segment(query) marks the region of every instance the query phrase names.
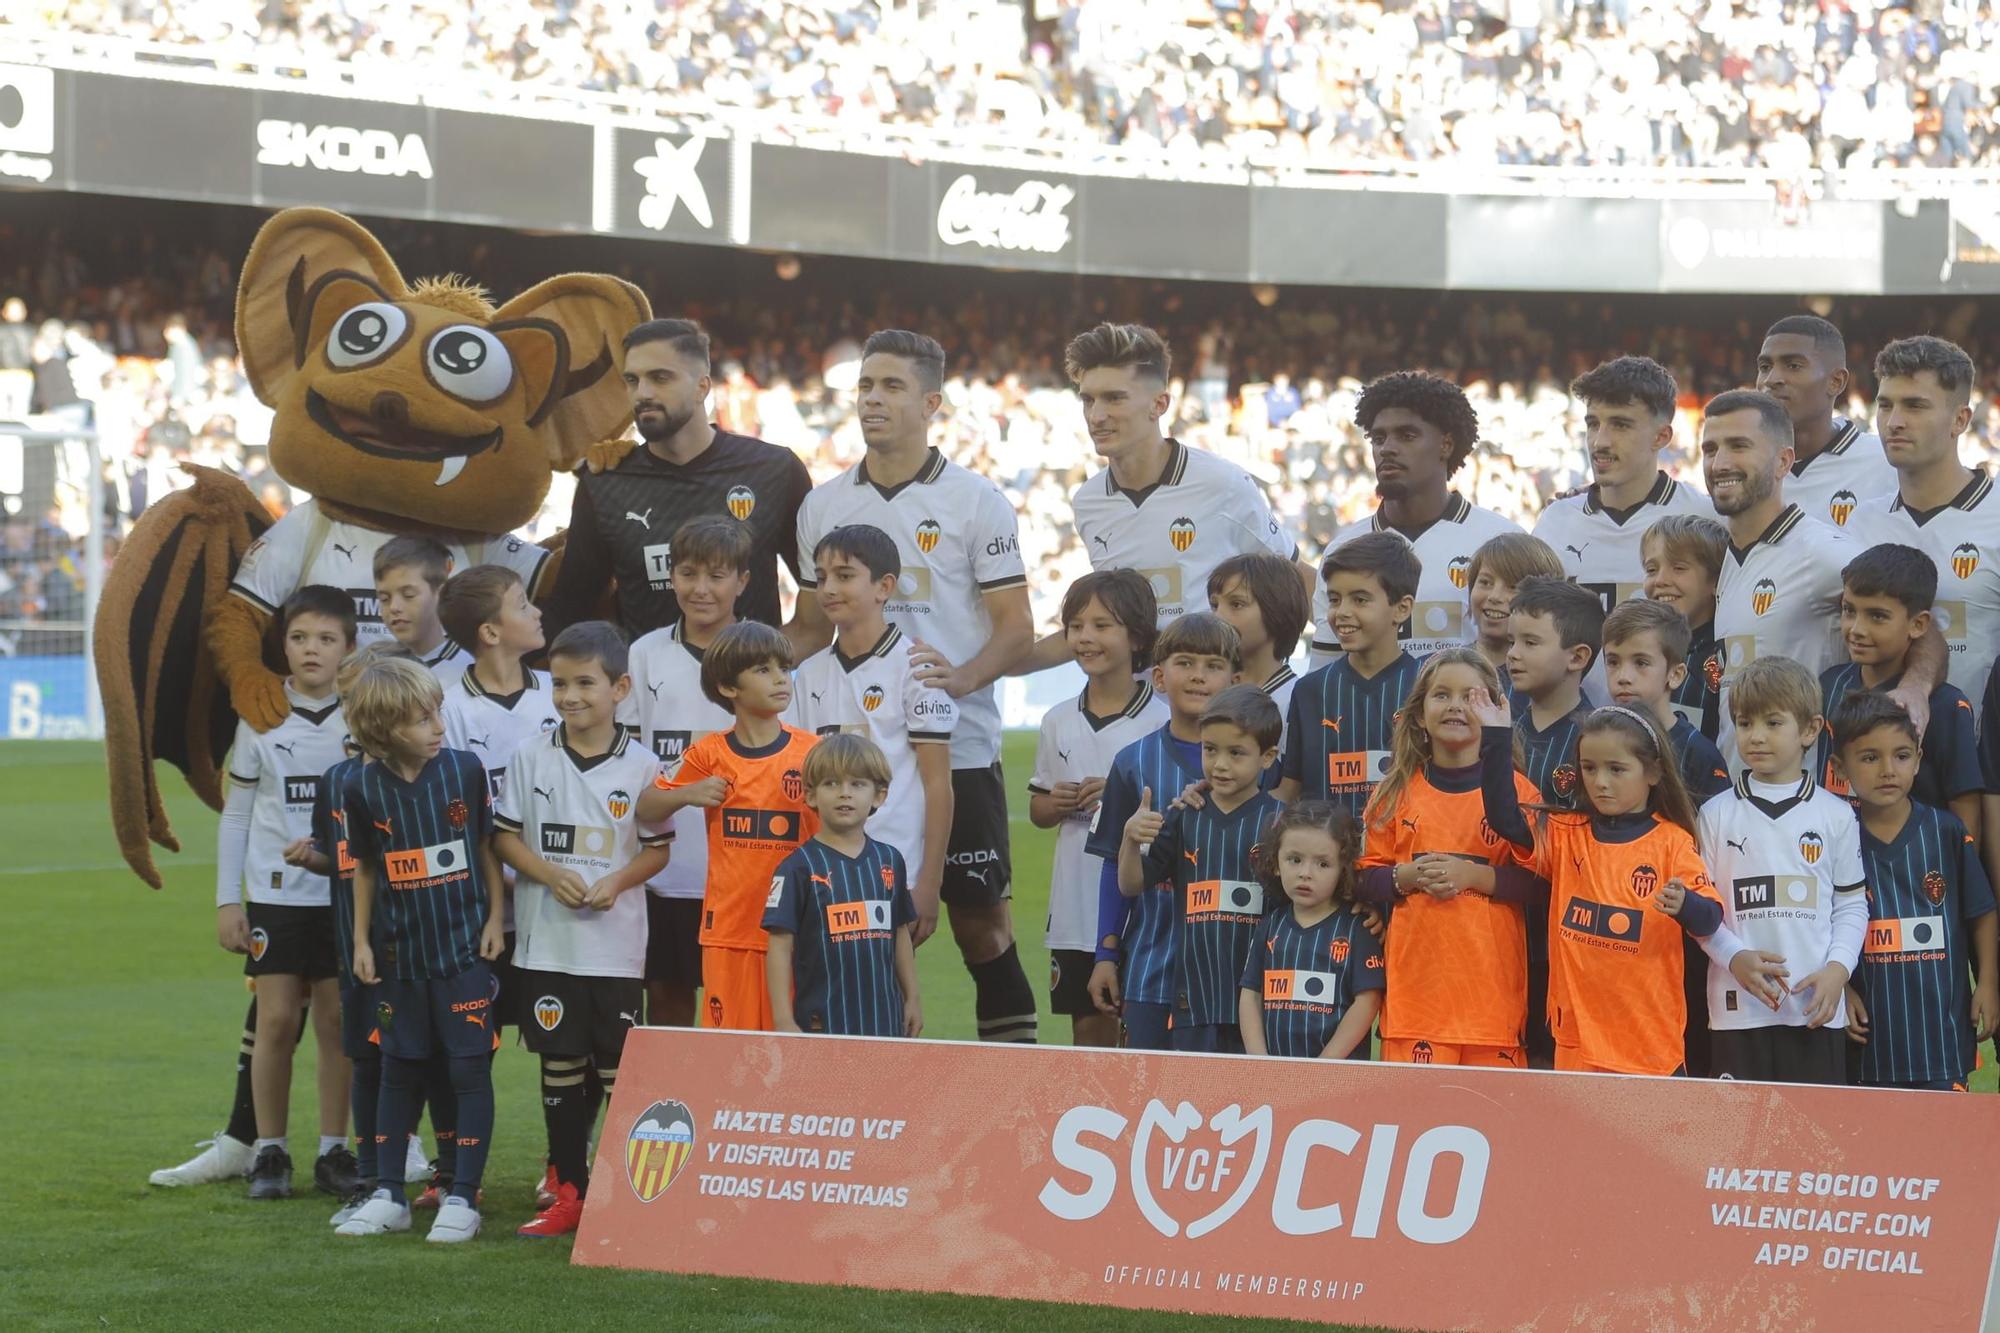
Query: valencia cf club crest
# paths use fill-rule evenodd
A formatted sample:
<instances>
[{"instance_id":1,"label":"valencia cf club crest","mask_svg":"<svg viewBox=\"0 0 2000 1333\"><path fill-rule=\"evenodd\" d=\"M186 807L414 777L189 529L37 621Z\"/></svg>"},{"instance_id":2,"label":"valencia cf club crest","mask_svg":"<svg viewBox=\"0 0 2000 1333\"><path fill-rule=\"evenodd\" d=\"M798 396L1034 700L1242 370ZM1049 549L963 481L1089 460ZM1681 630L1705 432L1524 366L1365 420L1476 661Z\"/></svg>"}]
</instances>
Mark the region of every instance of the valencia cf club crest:
<instances>
[{"instance_id":1,"label":"valencia cf club crest","mask_svg":"<svg viewBox=\"0 0 2000 1333\"><path fill-rule=\"evenodd\" d=\"M1775 601L1777 589L1773 580L1761 578L1754 586L1752 594L1752 609L1759 617L1768 613Z\"/></svg>"},{"instance_id":2,"label":"valencia cf club crest","mask_svg":"<svg viewBox=\"0 0 2000 1333\"><path fill-rule=\"evenodd\" d=\"M1658 885L1658 872L1651 864L1642 864L1634 868L1631 878L1633 893L1641 899L1649 898Z\"/></svg>"},{"instance_id":3,"label":"valencia cf club crest","mask_svg":"<svg viewBox=\"0 0 2000 1333\"><path fill-rule=\"evenodd\" d=\"M895 885L895 871L892 865L884 864L880 869L880 875L885 888L893 892Z\"/></svg>"},{"instance_id":4,"label":"valencia cf club crest","mask_svg":"<svg viewBox=\"0 0 2000 1333\"><path fill-rule=\"evenodd\" d=\"M885 696L883 689L878 685L869 685L863 694L861 702L864 710L871 713L879 707Z\"/></svg>"},{"instance_id":5,"label":"valencia cf club crest","mask_svg":"<svg viewBox=\"0 0 2000 1333\"><path fill-rule=\"evenodd\" d=\"M1171 523L1168 530L1169 541L1177 552L1185 552L1191 547L1196 535L1196 527L1192 520L1184 516L1178 518Z\"/></svg>"},{"instance_id":6,"label":"valencia cf club crest","mask_svg":"<svg viewBox=\"0 0 2000 1333\"><path fill-rule=\"evenodd\" d=\"M802 772L798 769L787 769L782 776L782 788L787 799L796 802L803 798L803 781Z\"/></svg>"},{"instance_id":7,"label":"valencia cf club crest","mask_svg":"<svg viewBox=\"0 0 2000 1333\"><path fill-rule=\"evenodd\" d=\"M1489 847L1496 845L1499 840L1487 819L1482 816L1479 826L1480 839Z\"/></svg>"},{"instance_id":8,"label":"valencia cf club crest","mask_svg":"<svg viewBox=\"0 0 2000 1333\"><path fill-rule=\"evenodd\" d=\"M1723 668L1720 655L1712 654L1705 659L1702 665L1703 678L1709 691L1719 691L1722 682Z\"/></svg>"},{"instance_id":9,"label":"valencia cf club crest","mask_svg":"<svg viewBox=\"0 0 2000 1333\"><path fill-rule=\"evenodd\" d=\"M269 938L267 933L262 927L252 929L250 933L250 955L254 961L261 961L269 947Z\"/></svg>"},{"instance_id":10,"label":"valencia cf club crest","mask_svg":"<svg viewBox=\"0 0 2000 1333\"><path fill-rule=\"evenodd\" d=\"M747 486L739 485L731 488L726 494L725 501L729 513L739 521L747 521L755 510L757 499L754 491Z\"/></svg>"},{"instance_id":11,"label":"valencia cf club crest","mask_svg":"<svg viewBox=\"0 0 2000 1333\"><path fill-rule=\"evenodd\" d=\"M1462 555L1451 559L1447 571L1451 583L1456 589L1463 590L1468 587L1470 558Z\"/></svg>"},{"instance_id":12,"label":"valencia cf club crest","mask_svg":"<svg viewBox=\"0 0 2000 1333\"><path fill-rule=\"evenodd\" d=\"M628 1180L635 1194L642 1203L654 1202L672 1184L692 1157L695 1143L694 1115L685 1104L676 1100L665 1100L654 1103L642 1112L627 1136L625 1157Z\"/></svg>"},{"instance_id":13,"label":"valencia cf club crest","mask_svg":"<svg viewBox=\"0 0 2000 1333\"><path fill-rule=\"evenodd\" d=\"M1330 942L1329 953L1332 962L1336 964L1344 963L1351 949L1350 941L1344 937L1338 937Z\"/></svg>"},{"instance_id":14,"label":"valencia cf club crest","mask_svg":"<svg viewBox=\"0 0 2000 1333\"><path fill-rule=\"evenodd\" d=\"M1823 850L1823 840L1817 832L1808 831L1800 837L1799 850L1808 864L1816 864L1820 858Z\"/></svg>"},{"instance_id":15,"label":"valencia cf club crest","mask_svg":"<svg viewBox=\"0 0 2000 1333\"><path fill-rule=\"evenodd\" d=\"M1926 895L1933 905L1941 905L1946 891L1946 880L1940 871L1934 869L1926 872L1923 878L1923 887Z\"/></svg>"},{"instance_id":16,"label":"valencia cf club crest","mask_svg":"<svg viewBox=\"0 0 2000 1333\"><path fill-rule=\"evenodd\" d=\"M1836 492L1831 498L1829 504L1829 514L1836 526L1845 526L1857 505L1857 497L1851 490L1843 489Z\"/></svg>"},{"instance_id":17,"label":"valencia cf club crest","mask_svg":"<svg viewBox=\"0 0 2000 1333\"><path fill-rule=\"evenodd\" d=\"M1418 1040L1413 1045L1411 1053L1413 1063L1422 1064L1431 1064L1434 1054L1432 1044L1426 1040Z\"/></svg>"},{"instance_id":18,"label":"valencia cf club crest","mask_svg":"<svg viewBox=\"0 0 2000 1333\"><path fill-rule=\"evenodd\" d=\"M1575 791L1578 781L1578 771L1571 765L1565 764L1557 767L1551 775L1551 783L1557 796L1567 798Z\"/></svg>"},{"instance_id":19,"label":"valencia cf club crest","mask_svg":"<svg viewBox=\"0 0 2000 1333\"><path fill-rule=\"evenodd\" d=\"M1980 561L1978 548L1969 542L1954 547L1951 556L1951 567L1955 576L1962 581L1971 578L1978 568Z\"/></svg>"},{"instance_id":20,"label":"valencia cf club crest","mask_svg":"<svg viewBox=\"0 0 2000 1333\"><path fill-rule=\"evenodd\" d=\"M467 824L469 812L465 800L455 798L449 802L447 809L447 819L453 829L463 829Z\"/></svg>"},{"instance_id":21,"label":"valencia cf club crest","mask_svg":"<svg viewBox=\"0 0 2000 1333\"><path fill-rule=\"evenodd\" d=\"M536 1022L545 1031L553 1031L561 1024L564 1014L564 1006L560 998L550 995L544 995L535 1001L532 1012Z\"/></svg>"},{"instance_id":22,"label":"valencia cf club crest","mask_svg":"<svg viewBox=\"0 0 2000 1333\"><path fill-rule=\"evenodd\" d=\"M623 820L632 808L632 799L629 793L622 789L616 789L610 793L607 799L607 807L612 819Z\"/></svg>"},{"instance_id":23,"label":"valencia cf club crest","mask_svg":"<svg viewBox=\"0 0 2000 1333\"><path fill-rule=\"evenodd\" d=\"M925 554L932 553L942 534L941 526L934 520L926 519L918 525L915 531L915 539L919 550Z\"/></svg>"}]
</instances>

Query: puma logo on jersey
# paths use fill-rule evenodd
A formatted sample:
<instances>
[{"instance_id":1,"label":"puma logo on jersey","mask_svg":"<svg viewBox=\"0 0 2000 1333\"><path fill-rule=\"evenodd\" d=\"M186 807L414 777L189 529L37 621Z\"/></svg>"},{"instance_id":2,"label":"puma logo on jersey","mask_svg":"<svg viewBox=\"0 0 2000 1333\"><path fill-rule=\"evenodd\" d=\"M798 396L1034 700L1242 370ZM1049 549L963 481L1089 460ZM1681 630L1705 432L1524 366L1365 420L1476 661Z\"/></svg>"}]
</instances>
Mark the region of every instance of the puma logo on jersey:
<instances>
[{"instance_id":1,"label":"puma logo on jersey","mask_svg":"<svg viewBox=\"0 0 2000 1333\"><path fill-rule=\"evenodd\" d=\"M283 753L290 757L295 758L295 743L273 743L273 749Z\"/></svg>"},{"instance_id":2,"label":"puma logo on jersey","mask_svg":"<svg viewBox=\"0 0 2000 1333\"><path fill-rule=\"evenodd\" d=\"M817 874L809 874L809 882L825 885L830 891L832 887L831 881L829 877Z\"/></svg>"},{"instance_id":3,"label":"puma logo on jersey","mask_svg":"<svg viewBox=\"0 0 2000 1333\"><path fill-rule=\"evenodd\" d=\"M1103 535L1095 535L1092 540L1100 547L1108 551L1108 538Z\"/></svg>"},{"instance_id":4,"label":"puma logo on jersey","mask_svg":"<svg viewBox=\"0 0 2000 1333\"><path fill-rule=\"evenodd\" d=\"M1196 852L1189 850L1185 850L1183 854L1185 859L1191 864L1198 864L1198 858Z\"/></svg>"},{"instance_id":5,"label":"puma logo on jersey","mask_svg":"<svg viewBox=\"0 0 2000 1333\"><path fill-rule=\"evenodd\" d=\"M355 546L351 545L345 545L338 543L330 543L331 547L345 558L351 561L354 558Z\"/></svg>"},{"instance_id":6,"label":"puma logo on jersey","mask_svg":"<svg viewBox=\"0 0 2000 1333\"><path fill-rule=\"evenodd\" d=\"M482 749L489 749L489 737L485 736L472 737L468 736L468 745L478 747Z\"/></svg>"},{"instance_id":7,"label":"puma logo on jersey","mask_svg":"<svg viewBox=\"0 0 2000 1333\"><path fill-rule=\"evenodd\" d=\"M1589 542L1585 542L1581 547L1575 545L1565 544L1565 550L1576 556L1580 560L1582 559L1584 550L1588 548Z\"/></svg>"},{"instance_id":8,"label":"puma logo on jersey","mask_svg":"<svg viewBox=\"0 0 2000 1333\"><path fill-rule=\"evenodd\" d=\"M534 795L552 803L553 801L553 795L552 791L538 787L532 789Z\"/></svg>"},{"instance_id":9,"label":"puma logo on jersey","mask_svg":"<svg viewBox=\"0 0 2000 1333\"><path fill-rule=\"evenodd\" d=\"M1417 822L1411 819L1399 817L1399 824L1415 833L1418 827Z\"/></svg>"},{"instance_id":10,"label":"puma logo on jersey","mask_svg":"<svg viewBox=\"0 0 2000 1333\"><path fill-rule=\"evenodd\" d=\"M387 820L378 820L372 821L375 828L380 831L383 835L390 837L394 837L392 827L393 819Z\"/></svg>"},{"instance_id":11,"label":"puma logo on jersey","mask_svg":"<svg viewBox=\"0 0 2000 1333\"><path fill-rule=\"evenodd\" d=\"M1747 838L1743 840L1726 840L1726 845L1731 849L1743 854L1747 854Z\"/></svg>"},{"instance_id":12,"label":"puma logo on jersey","mask_svg":"<svg viewBox=\"0 0 2000 1333\"><path fill-rule=\"evenodd\" d=\"M809 696L814 703L820 702L822 697L822 693L809 691Z\"/></svg>"},{"instance_id":13,"label":"puma logo on jersey","mask_svg":"<svg viewBox=\"0 0 2000 1333\"><path fill-rule=\"evenodd\" d=\"M646 687L656 703L658 702L659 692L664 682L655 683L648 681Z\"/></svg>"},{"instance_id":14,"label":"puma logo on jersey","mask_svg":"<svg viewBox=\"0 0 2000 1333\"><path fill-rule=\"evenodd\" d=\"M1057 752L1060 760L1064 762L1068 762L1070 758L1070 752L1058 748Z\"/></svg>"},{"instance_id":15,"label":"puma logo on jersey","mask_svg":"<svg viewBox=\"0 0 2000 1333\"><path fill-rule=\"evenodd\" d=\"M1331 719L1321 718L1322 726L1330 730L1337 735L1340 733L1342 717L1337 716Z\"/></svg>"},{"instance_id":16,"label":"puma logo on jersey","mask_svg":"<svg viewBox=\"0 0 2000 1333\"><path fill-rule=\"evenodd\" d=\"M654 507L649 507L641 513L635 513L628 510L624 516L626 520L635 522L646 528L650 529L650 516Z\"/></svg>"}]
</instances>

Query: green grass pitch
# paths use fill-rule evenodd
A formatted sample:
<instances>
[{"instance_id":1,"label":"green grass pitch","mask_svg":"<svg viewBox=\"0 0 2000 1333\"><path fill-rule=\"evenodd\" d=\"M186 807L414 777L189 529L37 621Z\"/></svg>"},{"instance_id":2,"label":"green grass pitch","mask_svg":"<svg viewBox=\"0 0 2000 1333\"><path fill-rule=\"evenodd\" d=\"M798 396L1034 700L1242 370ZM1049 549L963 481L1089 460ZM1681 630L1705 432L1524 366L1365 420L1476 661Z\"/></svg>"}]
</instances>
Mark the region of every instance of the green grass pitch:
<instances>
[{"instance_id":1,"label":"green grass pitch","mask_svg":"<svg viewBox=\"0 0 2000 1333\"><path fill-rule=\"evenodd\" d=\"M304 1188L290 1202L252 1205L234 1183L181 1191L150 1188L147 1172L183 1159L224 1120L244 999L239 961L217 950L212 924L214 818L162 767L183 854L161 854L168 887L151 893L124 868L107 827L101 749L84 743L0 743L0 888L9 958L0 971L7 1034L0 1046L0 1119L12 1149L0 1203L0 1327L117 1329L449 1327L460 1330L549 1328L559 1320L696 1328L1128 1329L1305 1327L1026 1303L569 1268L569 1243L519 1241L511 1231L529 1216L543 1138L532 1058L510 1045L495 1066L500 1109L487 1181L486 1232L471 1246L439 1253L414 1234L380 1241L336 1242L326 1224L334 1203L310 1190L314 1057L309 1039L296 1061L291 1131ZM1016 734L1006 746L1022 962L1043 994L1048 960L1042 945L1050 837L1025 819L1033 734ZM946 936L919 953L929 1035L969 1039L973 1032L970 985ZM1067 1041L1067 1021L1043 1019L1043 1040Z\"/></svg>"}]
</instances>

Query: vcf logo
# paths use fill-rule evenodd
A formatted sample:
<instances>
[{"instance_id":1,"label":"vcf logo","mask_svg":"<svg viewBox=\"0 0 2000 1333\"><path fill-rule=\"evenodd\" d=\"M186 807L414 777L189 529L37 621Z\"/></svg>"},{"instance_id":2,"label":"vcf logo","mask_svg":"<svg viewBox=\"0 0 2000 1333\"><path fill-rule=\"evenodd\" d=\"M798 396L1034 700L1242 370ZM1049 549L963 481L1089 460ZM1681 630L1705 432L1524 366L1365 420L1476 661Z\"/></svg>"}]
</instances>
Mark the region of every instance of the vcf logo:
<instances>
[{"instance_id":1,"label":"vcf logo","mask_svg":"<svg viewBox=\"0 0 2000 1333\"><path fill-rule=\"evenodd\" d=\"M691 1157L695 1142L694 1118L688 1107L678 1100L663 1100L652 1104L638 1118L627 1137L625 1158L629 1184L642 1204L654 1201L673 1183Z\"/></svg>"},{"instance_id":2,"label":"vcf logo","mask_svg":"<svg viewBox=\"0 0 2000 1333\"><path fill-rule=\"evenodd\" d=\"M1192 520L1184 516L1173 521L1168 528L1169 541L1177 552L1185 552L1191 547L1196 535L1196 526Z\"/></svg>"},{"instance_id":3,"label":"vcf logo","mask_svg":"<svg viewBox=\"0 0 2000 1333\"><path fill-rule=\"evenodd\" d=\"M1926 872L1923 878L1923 887L1926 895L1933 905L1941 904L1946 892L1946 882L1944 876L1937 870L1933 869Z\"/></svg>"},{"instance_id":4,"label":"vcf logo","mask_svg":"<svg viewBox=\"0 0 2000 1333\"><path fill-rule=\"evenodd\" d=\"M1344 937L1338 937L1331 941L1329 948L1329 956L1335 964L1344 963L1351 949L1350 941Z\"/></svg>"},{"instance_id":5,"label":"vcf logo","mask_svg":"<svg viewBox=\"0 0 2000 1333\"><path fill-rule=\"evenodd\" d=\"M533 1007L533 1015L538 1025L545 1031L552 1031L561 1023L564 1013L564 1003L557 997L550 995L544 995L536 1000Z\"/></svg>"},{"instance_id":6,"label":"vcf logo","mask_svg":"<svg viewBox=\"0 0 2000 1333\"><path fill-rule=\"evenodd\" d=\"M1455 588L1463 590L1468 586L1470 558L1462 555L1451 559L1447 570L1450 581Z\"/></svg>"},{"instance_id":7,"label":"vcf logo","mask_svg":"<svg viewBox=\"0 0 2000 1333\"><path fill-rule=\"evenodd\" d=\"M942 530L940 525L934 520L926 519L918 525L915 531L915 541L920 551L928 555L934 550L940 539Z\"/></svg>"},{"instance_id":8,"label":"vcf logo","mask_svg":"<svg viewBox=\"0 0 2000 1333\"><path fill-rule=\"evenodd\" d=\"M1752 610L1759 616L1766 614L1774 603L1777 589L1775 583L1769 579L1761 579L1754 586L1752 596Z\"/></svg>"},{"instance_id":9,"label":"vcf logo","mask_svg":"<svg viewBox=\"0 0 2000 1333\"><path fill-rule=\"evenodd\" d=\"M751 516L756 506L756 496L753 490L747 486L739 485L728 490L724 500L731 515L739 521L747 521Z\"/></svg>"},{"instance_id":10,"label":"vcf logo","mask_svg":"<svg viewBox=\"0 0 2000 1333\"><path fill-rule=\"evenodd\" d=\"M1955 576L1962 581L1971 578L1978 568L1980 561L1978 549L1973 544L1965 543L1954 548L1951 555L1951 567Z\"/></svg>"},{"instance_id":11,"label":"vcf logo","mask_svg":"<svg viewBox=\"0 0 2000 1333\"><path fill-rule=\"evenodd\" d=\"M1648 898L1656 889L1658 882L1658 871L1649 864L1642 864L1634 868L1631 878L1633 893L1641 899Z\"/></svg>"},{"instance_id":12,"label":"vcf logo","mask_svg":"<svg viewBox=\"0 0 2000 1333\"><path fill-rule=\"evenodd\" d=\"M1836 492L1831 498L1829 504L1829 515L1837 526L1845 526L1857 505L1857 498L1852 491L1843 489Z\"/></svg>"},{"instance_id":13,"label":"vcf logo","mask_svg":"<svg viewBox=\"0 0 2000 1333\"><path fill-rule=\"evenodd\" d=\"M861 700L864 710L871 713L879 708L885 697L885 691L878 685L870 685L864 692Z\"/></svg>"},{"instance_id":14,"label":"vcf logo","mask_svg":"<svg viewBox=\"0 0 2000 1333\"><path fill-rule=\"evenodd\" d=\"M253 929L250 933L250 955L254 961L261 961L269 947L269 938L265 929L260 927Z\"/></svg>"},{"instance_id":15,"label":"vcf logo","mask_svg":"<svg viewBox=\"0 0 2000 1333\"><path fill-rule=\"evenodd\" d=\"M1800 837L1799 851L1808 864L1816 864L1823 852L1823 840L1817 832L1808 831Z\"/></svg>"},{"instance_id":16,"label":"vcf logo","mask_svg":"<svg viewBox=\"0 0 2000 1333\"><path fill-rule=\"evenodd\" d=\"M1723 675L1723 664L1719 654L1710 654L1702 664L1702 675L1710 692L1719 691Z\"/></svg>"},{"instance_id":17,"label":"vcf logo","mask_svg":"<svg viewBox=\"0 0 2000 1333\"><path fill-rule=\"evenodd\" d=\"M802 772L798 769L787 769L782 776L782 788L787 799L795 802L801 799L803 795L803 781Z\"/></svg>"}]
</instances>

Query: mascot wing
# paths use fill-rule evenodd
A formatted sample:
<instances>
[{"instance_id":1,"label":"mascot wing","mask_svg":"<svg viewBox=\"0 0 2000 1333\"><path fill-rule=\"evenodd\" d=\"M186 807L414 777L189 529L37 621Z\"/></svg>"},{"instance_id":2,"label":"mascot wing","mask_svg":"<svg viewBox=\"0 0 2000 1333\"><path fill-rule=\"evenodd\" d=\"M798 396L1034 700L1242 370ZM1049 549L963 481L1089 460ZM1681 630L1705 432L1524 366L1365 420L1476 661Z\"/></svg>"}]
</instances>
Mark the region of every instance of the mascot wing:
<instances>
[{"instance_id":1,"label":"mascot wing","mask_svg":"<svg viewBox=\"0 0 2000 1333\"><path fill-rule=\"evenodd\" d=\"M114 830L126 862L154 889L163 885L148 842L179 851L154 772L154 759L164 759L180 769L197 794L214 809L222 808L220 767L237 723L205 638L205 621L227 595L231 577L249 547L273 521L240 479L213 469L187 464L195 483L146 508L126 539L102 595L95 622L94 651L104 714Z\"/></svg>"}]
</instances>

